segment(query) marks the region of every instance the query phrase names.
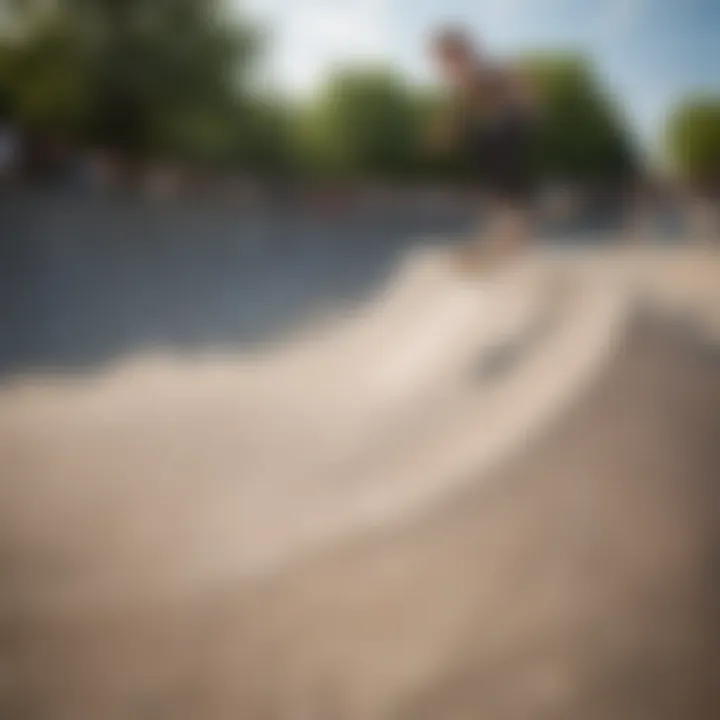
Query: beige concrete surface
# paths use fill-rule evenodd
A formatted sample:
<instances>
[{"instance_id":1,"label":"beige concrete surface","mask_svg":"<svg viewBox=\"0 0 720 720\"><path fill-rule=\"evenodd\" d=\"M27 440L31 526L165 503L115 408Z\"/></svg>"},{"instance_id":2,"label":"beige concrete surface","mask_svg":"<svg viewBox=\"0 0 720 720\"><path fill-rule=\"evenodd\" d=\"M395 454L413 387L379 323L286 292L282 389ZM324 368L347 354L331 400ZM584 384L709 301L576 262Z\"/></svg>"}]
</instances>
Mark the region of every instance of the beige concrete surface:
<instances>
[{"instance_id":1,"label":"beige concrete surface","mask_svg":"<svg viewBox=\"0 0 720 720\"><path fill-rule=\"evenodd\" d=\"M371 718L661 720L716 718L719 626L716 572L720 533L716 519L720 505L720 365L703 338L678 332L665 304L656 318L626 325L601 366L563 408L515 445L516 452L480 473L464 472L465 479L409 514L319 546L316 552L267 574L244 576L226 572L185 585L182 592L136 592L164 575L157 559L182 568L204 549L185 542L194 518L207 508L174 503L147 475L127 490L121 468L136 457L112 432L80 453L43 455L56 442L48 429L9 445L11 422L3 426L2 457L45 470L41 485L3 481L0 535L0 715L4 718L75 719ZM213 453L191 432L181 453L173 433L187 421L177 414L162 422L162 405L147 401L148 428L162 429L147 452L173 461L179 488L209 487L218 509L237 510L231 476L212 486ZM88 413L80 429L116 427L93 392L81 402ZM125 563L114 566L116 549L130 550L147 573L133 574ZM98 603L64 590L99 586L115 588ZM658 278L661 259L651 267L645 260L623 279ZM478 416L477 441L491 432L496 412ZM222 428L225 416L200 403L201 419ZM560 337L552 334L525 353L536 359ZM115 391L110 415L121 414L127 396ZM91 453L112 461L87 472ZM209 374L217 384L213 402L222 395L222 375ZM684 299L692 295L702 283L685 282ZM234 425L216 442L232 446ZM506 377L518 378L529 365L519 364ZM663 293L681 275L669 270ZM34 389L34 402L44 402L43 388ZM88 507L102 511L89 525ZM465 406L449 405L454 418ZM202 502L204 493L185 494ZM114 573L120 584L106 585Z\"/></svg>"}]
</instances>

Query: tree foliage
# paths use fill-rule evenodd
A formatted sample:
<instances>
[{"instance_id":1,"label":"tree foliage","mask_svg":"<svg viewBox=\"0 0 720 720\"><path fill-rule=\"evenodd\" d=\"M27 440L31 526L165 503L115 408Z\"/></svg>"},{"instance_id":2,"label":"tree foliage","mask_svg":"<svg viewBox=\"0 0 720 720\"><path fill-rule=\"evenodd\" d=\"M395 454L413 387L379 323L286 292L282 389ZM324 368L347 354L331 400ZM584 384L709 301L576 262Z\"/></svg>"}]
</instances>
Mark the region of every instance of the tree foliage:
<instances>
[{"instance_id":1,"label":"tree foliage","mask_svg":"<svg viewBox=\"0 0 720 720\"><path fill-rule=\"evenodd\" d=\"M381 69L357 69L337 72L329 81L319 96L303 113L299 135L302 156L319 170L334 172L346 176L363 177L374 176L399 177L407 174L413 167L418 144L419 118L411 90L401 78L389 71Z\"/></svg>"},{"instance_id":2,"label":"tree foliage","mask_svg":"<svg viewBox=\"0 0 720 720\"><path fill-rule=\"evenodd\" d=\"M378 70L354 70L335 74L315 103L305 112L302 133L306 160L323 169L350 175L412 176L463 179L471 178L472 174L464 161L462 143L451 153L448 148L431 151L425 137L428 128L448 103L438 92L409 86L391 72ZM637 171L637 159L625 125L587 62L574 56L545 56L523 59L519 65L535 87L541 105L539 138L537 143L539 168L543 175L566 181L614 181L626 179Z\"/></svg>"},{"instance_id":3,"label":"tree foliage","mask_svg":"<svg viewBox=\"0 0 720 720\"><path fill-rule=\"evenodd\" d=\"M720 98L687 101L674 112L669 121L667 132L668 148L672 159L677 170L683 178L695 184L719 186L720 182Z\"/></svg>"},{"instance_id":4,"label":"tree foliage","mask_svg":"<svg viewBox=\"0 0 720 720\"><path fill-rule=\"evenodd\" d=\"M581 57L569 55L545 55L523 58L521 65L535 86L540 103L541 129L538 147L540 169L544 175L563 180L583 181L598 180L620 180L630 176L637 170L637 159L626 127L603 86L596 77L589 63Z\"/></svg>"},{"instance_id":5,"label":"tree foliage","mask_svg":"<svg viewBox=\"0 0 720 720\"><path fill-rule=\"evenodd\" d=\"M4 45L0 79L18 119L29 125L67 128L91 141L134 152L161 151L212 155L224 152L224 131L243 99L248 70L258 45L254 34L234 20L220 0L57 0L52 9L27 27L23 40Z\"/></svg>"},{"instance_id":6,"label":"tree foliage","mask_svg":"<svg viewBox=\"0 0 720 720\"><path fill-rule=\"evenodd\" d=\"M0 113L9 112L24 128L56 130L84 145L96 145L138 156L182 158L196 162L273 172L298 167L311 174L340 178L418 179L468 179L463 153L431 148L426 132L447 102L436 90L414 86L398 73L382 67L346 68L335 73L315 97L301 107L253 91L253 69L264 48L257 33L231 11L230 0L55 0L49 4L40 0L14 5L12 35L0 40ZM522 65L537 86L543 109L539 161L545 173L562 180L621 179L634 171L637 163L622 120L586 61L569 55L526 58ZM713 125L696 113L684 124ZM706 150L692 150L692 157L713 155Z\"/></svg>"}]
</instances>

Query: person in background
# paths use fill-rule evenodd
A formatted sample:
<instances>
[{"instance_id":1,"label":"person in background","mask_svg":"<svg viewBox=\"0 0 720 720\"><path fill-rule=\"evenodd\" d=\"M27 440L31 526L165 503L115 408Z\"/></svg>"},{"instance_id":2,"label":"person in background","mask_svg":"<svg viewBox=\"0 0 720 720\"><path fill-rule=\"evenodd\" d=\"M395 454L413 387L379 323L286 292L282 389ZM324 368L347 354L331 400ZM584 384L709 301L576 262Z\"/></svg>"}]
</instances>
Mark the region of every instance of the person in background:
<instances>
[{"instance_id":1,"label":"person in background","mask_svg":"<svg viewBox=\"0 0 720 720\"><path fill-rule=\"evenodd\" d=\"M460 257L463 268L474 270L514 256L528 245L532 235L532 212L535 193L534 146L539 110L534 90L523 73L507 65L500 65L488 58L466 32L457 28L440 28L431 38L431 55L450 91L450 110L436 138L445 147L450 146L464 154L486 206L488 220L483 229L463 250Z\"/></svg>"}]
</instances>

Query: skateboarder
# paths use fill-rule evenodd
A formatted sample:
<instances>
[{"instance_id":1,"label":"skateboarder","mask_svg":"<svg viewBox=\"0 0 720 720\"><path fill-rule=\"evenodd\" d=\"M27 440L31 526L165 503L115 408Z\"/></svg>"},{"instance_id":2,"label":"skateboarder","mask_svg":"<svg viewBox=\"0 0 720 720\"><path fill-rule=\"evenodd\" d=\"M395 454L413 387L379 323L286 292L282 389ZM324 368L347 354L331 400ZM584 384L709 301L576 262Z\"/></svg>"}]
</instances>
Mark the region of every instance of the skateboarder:
<instances>
[{"instance_id":1,"label":"skateboarder","mask_svg":"<svg viewBox=\"0 0 720 720\"><path fill-rule=\"evenodd\" d=\"M431 41L431 55L452 95L450 127L445 126L444 143L450 142L465 155L488 209L489 220L481 235L468 245L461 255L463 266L471 268L485 264L491 259L505 259L525 247L529 240L531 228L531 212L534 193L533 151L537 114L536 98L528 81L520 72L508 66L499 66L486 57L469 36L462 29L444 28L434 34Z\"/></svg>"}]
</instances>

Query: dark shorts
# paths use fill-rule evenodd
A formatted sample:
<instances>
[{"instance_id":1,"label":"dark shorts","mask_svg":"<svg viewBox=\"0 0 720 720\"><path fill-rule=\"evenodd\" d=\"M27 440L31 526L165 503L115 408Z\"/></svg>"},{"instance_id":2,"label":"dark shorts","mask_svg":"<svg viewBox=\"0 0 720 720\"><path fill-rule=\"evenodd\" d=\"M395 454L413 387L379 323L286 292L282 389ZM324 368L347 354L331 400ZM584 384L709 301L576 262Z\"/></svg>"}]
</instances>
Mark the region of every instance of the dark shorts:
<instances>
[{"instance_id":1,"label":"dark shorts","mask_svg":"<svg viewBox=\"0 0 720 720\"><path fill-rule=\"evenodd\" d=\"M483 192L491 198L524 206L529 205L532 201L536 191L535 162L535 126L532 120L522 117L508 117L497 121L491 125L471 129L469 133L468 148L468 159L470 163L472 176Z\"/></svg>"}]
</instances>

